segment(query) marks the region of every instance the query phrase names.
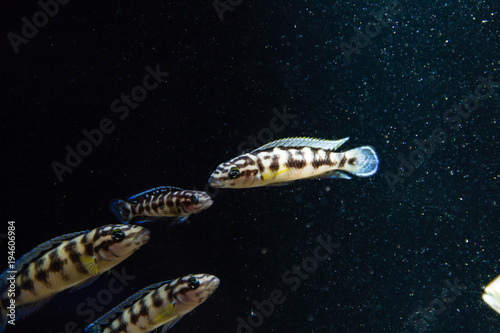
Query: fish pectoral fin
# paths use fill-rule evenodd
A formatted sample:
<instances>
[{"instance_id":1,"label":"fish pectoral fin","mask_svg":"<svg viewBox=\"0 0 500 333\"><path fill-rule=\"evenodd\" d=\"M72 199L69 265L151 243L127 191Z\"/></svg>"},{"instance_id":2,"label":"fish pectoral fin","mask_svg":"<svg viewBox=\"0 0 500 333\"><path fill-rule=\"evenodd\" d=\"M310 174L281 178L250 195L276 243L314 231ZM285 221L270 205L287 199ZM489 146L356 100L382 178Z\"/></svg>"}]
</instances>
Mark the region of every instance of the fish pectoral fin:
<instances>
[{"instance_id":1,"label":"fish pectoral fin","mask_svg":"<svg viewBox=\"0 0 500 333\"><path fill-rule=\"evenodd\" d=\"M154 324L157 325L167 324L169 322L177 318L179 316L175 315L174 311L175 307L175 303L171 303L171 304L167 306L154 318L153 319Z\"/></svg>"},{"instance_id":2,"label":"fish pectoral fin","mask_svg":"<svg viewBox=\"0 0 500 333\"><path fill-rule=\"evenodd\" d=\"M175 325L183 316L177 316L173 318L165 323L164 326L166 327L165 331L167 331ZM164 331L164 329L161 330Z\"/></svg>"},{"instance_id":3,"label":"fish pectoral fin","mask_svg":"<svg viewBox=\"0 0 500 333\"><path fill-rule=\"evenodd\" d=\"M291 171L291 168L282 168L282 169L275 172L271 171L268 171L261 174L261 180L263 181L271 179L276 177L281 174Z\"/></svg>"},{"instance_id":4,"label":"fish pectoral fin","mask_svg":"<svg viewBox=\"0 0 500 333\"><path fill-rule=\"evenodd\" d=\"M93 256L86 255L82 255L80 258L81 263L83 264L85 268L91 275L95 276L99 275L98 268L96 260Z\"/></svg>"}]
</instances>

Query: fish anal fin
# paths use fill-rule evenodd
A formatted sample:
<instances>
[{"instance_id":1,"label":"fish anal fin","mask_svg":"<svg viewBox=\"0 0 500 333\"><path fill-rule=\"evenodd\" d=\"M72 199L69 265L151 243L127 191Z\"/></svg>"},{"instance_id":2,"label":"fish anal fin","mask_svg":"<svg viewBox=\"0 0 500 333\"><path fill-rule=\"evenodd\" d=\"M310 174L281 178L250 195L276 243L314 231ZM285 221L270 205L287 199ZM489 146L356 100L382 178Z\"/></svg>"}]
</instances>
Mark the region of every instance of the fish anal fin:
<instances>
[{"instance_id":1,"label":"fish anal fin","mask_svg":"<svg viewBox=\"0 0 500 333\"><path fill-rule=\"evenodd\" d=\"M69 290L69 293L73 293L88 286L94 282L99 278L99 275L97 275L90 277L91 278L85 280L74 286Z\"/></svg>"},{"instance_id":2,"label":"fish anal fin","mask_svg":"<svg viewBox=\"0 0 500 333\"><path fill-rule=\"evenodd\" d=\"M336 170L334 171L329 172L323 176L322 177L322 178L341 179L352 179L349 175L344 172Z\"/></svg>"},{"instance_id":3,"label":"fish anal fin","mask_svg":"<svg viewBox=\"0 0 500 333\"><path fill-rule=\"evenodd\" d=\"M53 295L39 301L27 304L22 305L18 307L16 307L16 319L18 319L26 317L34 313L47 304L55 295Z\"/></svg>"},{"instance_id":4,"label":"fish anal fin","mask_svg":"<svg viewBox=\"0 0 500 333\"><path fill-rule=\"evenodd\" d=\"M266 186L275 187L285 186L289 185L295 181L289 181L287 182L279 182L266 185Z\"/></svg>"}]
</instances>

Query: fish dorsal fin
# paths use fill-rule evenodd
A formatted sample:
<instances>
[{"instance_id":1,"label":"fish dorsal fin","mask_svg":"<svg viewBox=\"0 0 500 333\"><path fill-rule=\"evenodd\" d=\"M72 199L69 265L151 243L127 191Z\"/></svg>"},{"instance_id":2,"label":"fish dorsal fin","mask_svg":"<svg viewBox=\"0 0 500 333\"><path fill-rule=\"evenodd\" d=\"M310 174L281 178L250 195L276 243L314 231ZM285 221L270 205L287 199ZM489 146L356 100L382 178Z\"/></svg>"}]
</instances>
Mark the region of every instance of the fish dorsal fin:
<instances>
[{"instance_id":1,"label":"fish dorsal fin","mask_svg":"<svg viewBox=\"0 0 500 333\"><path fill-rule=\"evenodd\" d=\"M60 245L63 242L74 238L78 236L89 232L89 230L85 230L56 237L39 245L16 261L15 265L15 269L18 273L26 266L30 264L32 261L37 259L44 254ZM0 281L3 282L9 269L0 275Z\"/></svg>"},{"instance_id":2,"label":"fish dorsal fin","mask_svg":"<svg viewBox=\"0 0 500 333\"><path fill-rule=\"evenodd\" d=\"M277 147L290 148L301 148L305 147L322 149L329 150L336 150L350 138L348 137L338 140L327 140L319 139L304 137L293 137L291 138L287 138L276 140L272 142L266 144L256 149L251 152L256 152L266 150Z\"/></svg>"},{"instance_id":3,"label":"fish dorsal fin","mask_svg":"<svg viewBox=\"0 0 500 333\"><path fill-rule=\"evenodd\" d=\"M163 193L166 193L174 191L183 191L183 189L175 187L167 186L160 186L162 187L157 187L137 194L132 196L127 199L130 203L138 203L143 201L143 200L155 195Z\"/></svg>"},{"instance_id":4,"label":"fish dorsal fin","mask_svg":"<svg viewBox=\"0 0 500 333\"><path fill-rule=\"evenodd\" d=\"M173 281L172 279L168 281L160 282L149 286L142 289L136 293L125 300L107 313L85 328L85 332L94 332L95 328L93 327L98 327L108 325L120 314L122 313L129 307L149 293L154 290L160 288L160 287Z\"/></svg>"}]
</instances>

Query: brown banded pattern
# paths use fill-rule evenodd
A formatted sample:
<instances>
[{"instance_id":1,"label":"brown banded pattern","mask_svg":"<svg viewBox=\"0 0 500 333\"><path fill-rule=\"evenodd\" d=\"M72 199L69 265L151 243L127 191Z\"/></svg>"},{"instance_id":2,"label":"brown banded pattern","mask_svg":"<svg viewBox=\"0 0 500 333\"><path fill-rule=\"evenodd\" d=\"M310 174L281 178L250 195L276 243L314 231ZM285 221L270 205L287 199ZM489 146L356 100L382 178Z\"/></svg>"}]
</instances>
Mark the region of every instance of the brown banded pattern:
<instances>
[{"instance_id":1,"label":"brown banded pattern","mask_svg":"<svg viewBox=\"0 0 500 333\"><path fill-rule=\"evenodd\" d=\"M22 306L41 301L59 292L83 283L94 276L86 268L82 262L82 258L88 257L94 260L98 274L105 272L127 258L149 240L149 231L141 226L123 225L108 225L88 231L84 231L61 236L53 239L40 245L24 256L14 265L17 272L15 279L16 289L15 301L17 310L22 312ZM3 312L10 301L7 290L6 278L10 276L6 271L1 276L0 298Z\"/></svg>"},{"instance_id":2,"label":"brown banded pattern","mask_svg":"<svg viewBox=\"0 0 500 333\"><path fill-rule=\"evenodd\" d=\"M150 332L155 329L164 325L172 326L186 314L204 302L217 288L220 282L218 278L212 275L206 274L197 274L195 275L189 275L170 281L163 282L155 284L143 289L123 302L112 310L86 328L84 332L97 333L119 333L117 332L137 333Z\"/></svg>"},{"instance_id":3,"label":"brown banded pattern","mask_svg":"<svg viewBox=\"0 0 500 333\"><path fill-rule=\"evenodd\" d=\"M241 155L219 165L210 177L209 182L213 187L236 188L246 188L273 185L286 184L296 180L316 178L343 178L350 179L348 173L361 177L367 177L373 175L378 170L378 158L373 148L366 146L342 152L335 151L349 138L337 140L323 140L308 138L289 138L275 141L265 145L249 153Z\"/></svg>"},{"instance_id":4,"label":"brown banded pattern","mask_svg":"<svg viewBox=\"0 0 500 333\"><path fill-rule=\"evenodd\" d=\"M111 205L111 209L115 216L123 223L128 223L134 219L138 223L147 221L158 218L169 217L187 217L194 213L198 213L212 205L213 201L207 193L202 191L188 190L184 190L179 188L163 186L152 189L138 194L131 197L126 200L115 200Z\"/></svg>"}]
</instances>

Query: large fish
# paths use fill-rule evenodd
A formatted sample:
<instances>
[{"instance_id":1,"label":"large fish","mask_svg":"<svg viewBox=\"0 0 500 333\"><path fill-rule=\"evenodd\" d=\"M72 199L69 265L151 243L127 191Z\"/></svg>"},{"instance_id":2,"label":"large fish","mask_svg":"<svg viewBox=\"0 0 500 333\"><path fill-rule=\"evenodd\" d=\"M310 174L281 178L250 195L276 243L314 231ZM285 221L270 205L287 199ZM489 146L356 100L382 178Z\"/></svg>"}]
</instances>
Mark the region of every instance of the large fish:
<instances>
[{"instance_id":1,"label":"large fish","mask_svg":"<svg viewBox=\"0 0 500 333\"><path fill-rule=\"evenodd\" d=\"M176 217L173 223L178 223L186 221L191 214L200 212L210 207L213 203L212 199L205 191L185 190L174 187L164 186L151 189L129 197L126 201L122 200L116 200L112 202L111 209L115 216L123 223L128 223L134 219L135 223L140 223L166 217Z\"/></svg>"},{"instance_id":2,"label":"large fish","mask_svg":"<svg viewBox=\"0 0 500 333\"><path fill-rule=\"evenodd\" d=\"M18 260L14 265L0 276L1 325L0 332L4 328L7 321L7 309L14 300L17 318L35 308L50 297L62 291L75 286L79 287L88 284L96 277L112 268L130 256L143 245L148 242L150 232L141 226L127 225L107 225L88 231L83 231L61 236L41 244Z\"/></svg>"},{"instance_id":3,"label":"large fish","mask_svg":"<svg viewBox=\"0 0 500 333\"><path fill-rule=\"evenodd\" d=\"M239 156L219 165L210 177L209 182L212 187L227 188L247 188L274 185L280 185L287 184L296 180L312 178L339 178L350 179L349 173L361 177L367 177L376 173L379 161L374 149L368 145L343 152L336 151L348 138L337 140L325 140L309 138L286 138L269 143L251 152Z\"/></svg>"},{"instance_id":4,"label":"large fish","mask_svg":"<svg viewBox=\"0 0 500 333\"><path fill-rule=\"evenodd\" d=\"M213 275L203 274L189 275L171 281L167 281L155 284L143 289L132 296L90 325L85 330L85 332L94 333L138 333L149 332L159 327L164 326L161 332L165 332L178 322L183 316L204 302L216 289L219 285L219 279Z\"/></svg>"},{"instance_id":5,"label":"large fish","mask_svg":"<svg viewBox=\"0 0 500 333\"><path fill-rule=\"evenodd\" d=\"M498 313L500 314L500 276L497 276L493 281L488 284L484 290L484 294L482 296L483 300L494 310Z\"/></svg>"}]
</instances>

